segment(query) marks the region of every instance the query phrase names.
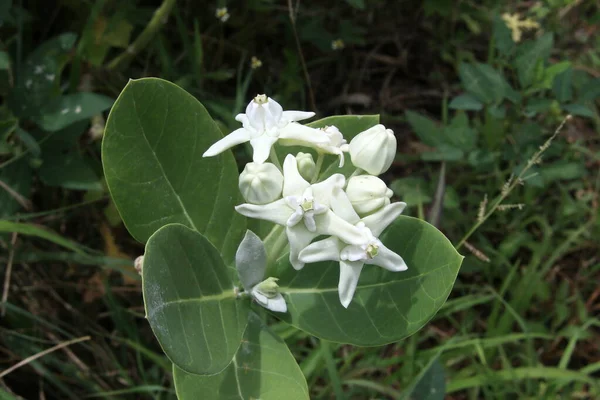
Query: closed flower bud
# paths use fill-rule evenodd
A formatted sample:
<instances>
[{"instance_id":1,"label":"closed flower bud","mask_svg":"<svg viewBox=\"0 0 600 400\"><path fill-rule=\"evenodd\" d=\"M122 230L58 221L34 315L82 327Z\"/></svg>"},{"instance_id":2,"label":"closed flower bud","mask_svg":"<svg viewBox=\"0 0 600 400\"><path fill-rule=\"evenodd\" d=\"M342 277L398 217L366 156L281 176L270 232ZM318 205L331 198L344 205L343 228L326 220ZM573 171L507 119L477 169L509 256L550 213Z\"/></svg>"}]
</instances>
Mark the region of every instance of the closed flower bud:
<instances>
[{"instance_id":1,"label":"closed flower bud","mask_svg":"<svg viewBox=\"0 0 600 400\"><path fill-rule=\"evenodd\" d=\"M311 154L307 153L299 152L296 156L297 165L301 176L308 181L311 181L314 175L316 170L316 166L313 158Z\"/></svg>"},{"instance_id":2,"label":"closed flower bud","mask_svg":"<svg viewBox=\"0 0 600 400\"><path fill-rule=\"evenodd\" d=\"M372 175L379 175L389 169L395 156L397 145L396 139L392 130L386 129L383 125L379 124L359 134L353 138L349 145L349 150L352 162L356 167L364 170Z\"/></svg>"},{"instance_id":3,"label":"closed flower bud","mask_svg":"<svg viewBox=\"0 0 600 400\"><path fill-rule=\"evenodd\" d=\"M257 204L264 204L272 202L281 196L283 185L283 176L280 170L274 165L270 163L259 164L254 162L246 164L245 168L240 175L239 180L239 188L244 198L248 203Z\"/></svg>"},{"instance_id":4,"label":"closed flower bud","mask_svg":"<svg viewBox=\"0 0 600 400\"><path fill-rule=\"evenodd\" d=\"M362 216L371 214L390 204L390 199L393 193L382 180L375 176L369 175L359 175L351 178L348 182L346 193L355 211Z\"/></svg>"}]
</instances>

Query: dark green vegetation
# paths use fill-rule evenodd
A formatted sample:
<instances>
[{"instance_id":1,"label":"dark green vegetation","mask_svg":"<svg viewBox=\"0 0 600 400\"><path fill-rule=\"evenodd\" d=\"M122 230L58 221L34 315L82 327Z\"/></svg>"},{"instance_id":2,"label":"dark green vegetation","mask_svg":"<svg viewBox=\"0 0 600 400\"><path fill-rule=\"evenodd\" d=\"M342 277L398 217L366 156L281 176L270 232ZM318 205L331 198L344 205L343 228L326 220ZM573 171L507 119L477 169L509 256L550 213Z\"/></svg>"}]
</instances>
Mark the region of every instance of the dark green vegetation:
<instances>
[{"instance_id":1,"label":"dark green vegetation","mask_svg":"<svg viewBox=\"0 0 600 400\"><path fill-rule=\"evenodd\" d=\"M226 133L238 126L233 118L255 93L268 93L288 109L314 109L321 114L381 114L381 122L395 131L399 142L397 161L384 178L410 207L406 213L435 223L466 257L449 301L425 328L401 342L371 349L318 341L275 319L272 328L284 338L300 363L313 398L443 398L444 381L448 399L589 398L598 397L600 365L600 271L598 209L600 186L600 144L597 100L600 95L600 14L593 1L544 0L533 5L491 0L481 2L356 0L301 3L291 20L287 1L237 1L227 4L231 17L224 24L215 17L217 2L189 1L63 1L51 9L45 1L0 1L0 219L0 269L5 286L0 327L0 386L11 395L0 392L0 398L80 399L87 397L174 399L171 368L144 318L140 281L131 261L144 250L124 229L106 191L100 161L100 140L107 111L129 79L152 75L171 80L198 98ZM518 44L502 19L503 12L538 21L540 27L524 29ZM54 345L87 336L91 338L46 354L7 374L2 371ZM568 114L573 114L540 158L535 155ZM332 42L341 38L346 48L332 51ZM262 61L261 68L251 69L253 55ZM145 204L142 194L130 204ZM248 157L241 146L235 156Z\"/></svg>"}]
</instances>

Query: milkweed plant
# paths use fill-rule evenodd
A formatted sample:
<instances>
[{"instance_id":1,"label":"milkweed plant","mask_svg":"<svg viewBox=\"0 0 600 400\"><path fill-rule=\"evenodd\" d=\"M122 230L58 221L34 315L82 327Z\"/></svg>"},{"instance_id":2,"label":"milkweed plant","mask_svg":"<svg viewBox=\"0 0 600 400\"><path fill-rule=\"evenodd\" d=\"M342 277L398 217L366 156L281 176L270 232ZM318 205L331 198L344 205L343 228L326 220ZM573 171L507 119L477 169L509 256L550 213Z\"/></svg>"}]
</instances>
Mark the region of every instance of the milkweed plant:
<instances>
[{"instance_id":1,"label":"milkweed plant","mask_svg":"<svg viewBox=\"0 0 600 400\"><path fill-rule=\"evenodd\" d=\"M264 94L256 95L235 118L242 126L224 136L202 104L178 86L157 78L131 80L109 113L102 149L104 171L111 196L130 234L145 245L145 253L140 263L146 316L161 347L172 363L176 393L180 399L309 399L305 377L285 344L267 325L272 316L323 340L362 346L376 346L398 341L416 332L431 319L447 299L463 259L440 231L422 220L401 215L406 203L392 200L393 193L379 176L391 167L398 147L394 133L380 124L378 115L332 116L305 124L316 113L284 110L276 100ZM230 148L246 145L252 158L240 171Z\"/></svg>"}]
</instances>

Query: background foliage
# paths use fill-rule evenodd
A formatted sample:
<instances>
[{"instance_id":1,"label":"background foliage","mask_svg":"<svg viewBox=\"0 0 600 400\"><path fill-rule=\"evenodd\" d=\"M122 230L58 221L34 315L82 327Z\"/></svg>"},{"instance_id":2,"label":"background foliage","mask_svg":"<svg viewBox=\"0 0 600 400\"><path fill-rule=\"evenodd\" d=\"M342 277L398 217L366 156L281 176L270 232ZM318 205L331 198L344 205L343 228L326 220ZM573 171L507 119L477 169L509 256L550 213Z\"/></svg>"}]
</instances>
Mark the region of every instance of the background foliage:
<instances>
[{"instance_id":1,"label":"background foliage","mask_svg":"<svg viewBox=\"0 0 600 400\"><path fill-rule=\"evenodd\" d=\"M175 82L201 101L225 133L237 127L233 118L254 94L266 92L287 108L314 109L321 114L381 114L381 122L395 130L400 149L392 169L384 177L400 200L409 203L408 215L426 219L439 227L466 256L450 299L423 331L400 342L376 348L362 348L319 341L282 322L269 327L286 340L307 379L311 398L401 398L430 399L449 398L592 398L597 395L600 366L598 208L600 185L599 117L597 103L600 92L600 11L592 0L547 0L532 2L426 0L422 2L370 0L323 1L283 2L264 0L217 2L139 0L56 1L51 8L46 1L0 0L0 269L4 279L0 329L1 371L59 343L81 338L80 342L46 354L13 371L0 372L1 398L79 399L85 397L173 399L175 395L171 370L144 318L140 281L132 261L144 248L127 234L108 196L100 162L100 145L106 112L130 78L155 76ZM572 116L539 162L473 236L460 240L490 212L511 175L516 176L569 112ZM539 28L524 29L518 42L502 17L507 12L538 23ZM226 6L231 17L224 23L214 16L216 8ZM239 146L236 156L245 161L248 151Z\"/></svg>"}]
</instances>

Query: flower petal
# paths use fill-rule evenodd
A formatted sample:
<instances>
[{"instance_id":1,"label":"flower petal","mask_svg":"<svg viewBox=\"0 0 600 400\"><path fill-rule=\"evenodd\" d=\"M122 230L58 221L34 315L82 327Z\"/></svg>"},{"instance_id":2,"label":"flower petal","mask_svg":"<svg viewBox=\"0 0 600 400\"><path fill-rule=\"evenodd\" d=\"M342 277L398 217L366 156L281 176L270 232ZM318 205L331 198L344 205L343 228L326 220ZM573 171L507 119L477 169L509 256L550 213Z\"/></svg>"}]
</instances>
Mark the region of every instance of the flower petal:
<instances>
[{"instance_id":1,"label":"flower petal","mask_svg":"<svg viewBox=\"0 0 600 400\"><path fill-rule=\"evenodd\" d=\"M338 287L339 297L341 304L347 309L354 295L363 266L363 262L340 261L340 275Z\"/></svg>"},{"instance_id":2,"label":"flower petal","mask_svg":"<svg viewBox=\"0 0 600 400\"><path fill-rule=\"evenodd\" d=\"M347 261L360 261L366 259L366 252L361 246L355 245L351 245L344 247L340 253L340 259Z\"/></svg>"},{"instance_id":3,"label":"flower petal","mask_svg":"<svg viewBox=\"0 0 600 400\"><path fill-rule=\"evenodd\" d=\"M302 196L304 192L310 185L300 174L298 170L296 158L292 155L288 154L284 160L283 169L284 178L283 193L283 197L294 196Z\"/></svg>"},{"instance_id":4,"label":"flower petal","mask_svg":"<svg viewBox=\"0 0 600 400\"><path fill-rule=\"evenodd\" d=\"M331 201L331 208L334 213L346 221L353 225L356 225L360 219L359 215L355 211L346 193L342 189L336 188L333 191Z\"/></svg>"},{"instance_id":5,"label":"flower petal","mask_svg":"<svg viewBox=\"0 0 600 400\"><path fill-rule=\"evenodd\" d=\"M341 247L345 245L337 238L332 236L332 237L312 243L299 253L299 260L306 263L311 263L325 261L339 261Z\"/></svg>"},{"instance_id":6,"label":"flower petal","mask_svg":"<svg viewBox=\"0 0 600 400\"><path fill-rule=\"evenodd\" d=\"M400 215L406 206L406 203L402 202L397 202L388 205L383 208L375 213L364 218L362 220L365 224L372 232L375 237L378 237L383 231L386 227L393 223L396 218Z\"/></svg>"},{"instance_id":7,"label":"flower petal","mask_svg":"<svg viewBox=\"0 0 600 400\"><path fill-rule=\"evenodd\" d=\"M256 163L264 163L268 159L272 145L277 141L277 138L266 135L261 135L250 140L250 143L253 148L253 161Z\"/></svg>"},{"instance_id":8,"label":"flower petal","mask_svg":"<svg viewBox=\"0 0 600 400\"><path fill-rule=\"evenodd\" d=\"M372 259L365 261L368 264L376 265L393 272L404 271L408 269L407 265L404 261L400 256L381 244L379 245L378 254Z\"/></svg>"},{"instance_id":9,"label":"flower petal","mask_svg":"<svg viewBox=\"0 0 600 400\"><path fill-rule=\"evenodd\" d=\"M331 198L335 190L343 188L345 184L345 177L341 174L334 174L325 180L321 182L315 184L311 186L313 191L314 198L320 203L328 207L330 206Z\"/></svg>"},{"instance_id":10,"label":"flower petal","mask_svg":"<svg viewBox=\"0 0 600 400\"><path fill-rule=\"evenodd\" d=\"M316 223L314 217L315 212L305 212L303 216L304 218L304 223L307 229L311 232L316 232Z\"/></svg>"},{"instance_id":11,"label":"flower petal","mask_svg":"<svg viewBox=\"0 0 600 400\"><path fill-rule=\"evenodd\" d=\"M323 131L293 122L288 124L281 128L279 136L282 139L289 139L302 142L309 144L313 144L317 145L322 144L329 144L329 138Z\"/></svg>"},{"instance_id":12,"label":"flower petal","mask_svg":"<svg viewBox=\"0 0 600 400\"><path fill-rule=\"evenodd\" d=\"M346 221L334 213L334 212L330 210L325 213L315 216L317 228L317 233L336 236L346 243L358 245L363 243L365 239L361 231L355 226Z\"/></svg>"},{"instance_id":13,"label":"flower petal","mask_svg":"<svg viewBox=\"0 0 600 400\"><path fill-rule=\"evenodd\" d=\"M274 312L280 312L284 313L287 312L287 305L285 300L281 293L278 293L275 297L267 299L267 304L262 306Z\"/></svg>"},{"instance_id":14,"label":"flower petal","mask_svg":"<svg viewBox=\"0 0 600 400\"><path fill-rule=\"evenodd\" d=\"M214 156L228 149L237 145L251 140L251 132L243 128L239 128L218 141L211 146L203 155L203 157L209 157Z\"/></svg>"},{"instance_id":15,"label":"flower petal","mask_svg":"<svg viewBox=\"0 0 600 400\"><path fill-rule=\"evenodd\" d=\"M263 205L256 205L245 203L235 207L236 211L247 217L267 220L285 226L287 221L293 212L293 210L288 207L284 199L279 199L277 201Z\"/></svg>"},{"instance_id":16,"label":"flower petal","mask_svg":"<svg viewBox=\"0 0 600 400\"><path fill-rule=\"evenodd\" d=\"M297 111L291 110L289 111L283 111L282 115L282 119L283 119L290 122L294 122L306 119L311 118L316 114L313 112Z\"/></svg>"},{"instance_id":17,"label":"flower petal","mask_svg":"<svg viewBox=\"0 0 600 400\"><path fill-rule=\"evenodd\" d=\"M290 250L289 257L290 262L294 268L294 269L299 270L304 267L304 262L299 260L299 253L307 247L310 243L319 234L308 231L304 225L305 224L299 224L293 227L287 227L286 232L289 243Z\"/></svg>"},{"instance_id":18,"label":"flower petal","mask_svg":"<svg viewBox=\"0 0 600 400\"><path fill-rule=\"evenodd\" d=\"M290 227L294 226L300 222L303 218L303 213L301 209L296 209L286 222L286 226Z\"/></svg>"}]
</instances>

